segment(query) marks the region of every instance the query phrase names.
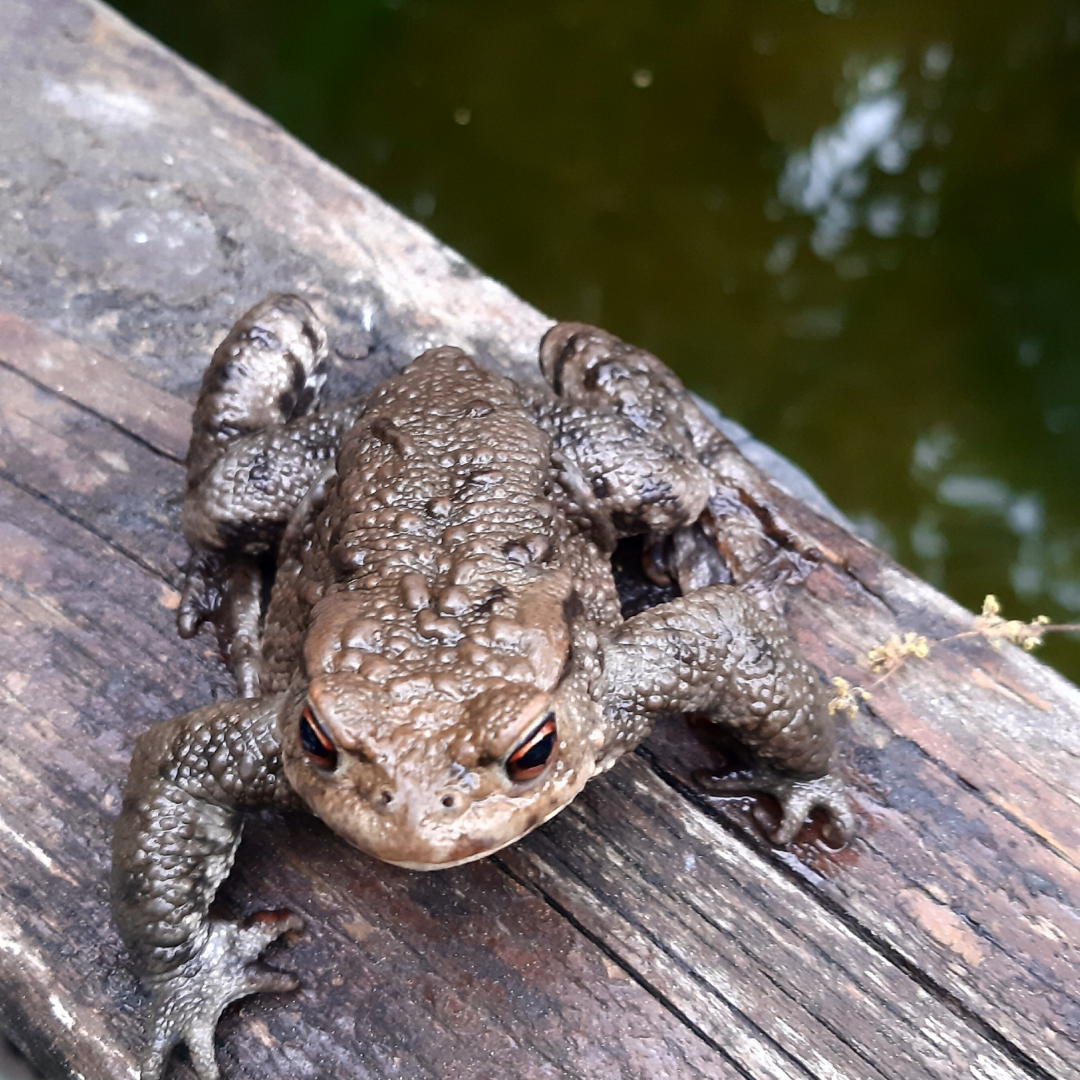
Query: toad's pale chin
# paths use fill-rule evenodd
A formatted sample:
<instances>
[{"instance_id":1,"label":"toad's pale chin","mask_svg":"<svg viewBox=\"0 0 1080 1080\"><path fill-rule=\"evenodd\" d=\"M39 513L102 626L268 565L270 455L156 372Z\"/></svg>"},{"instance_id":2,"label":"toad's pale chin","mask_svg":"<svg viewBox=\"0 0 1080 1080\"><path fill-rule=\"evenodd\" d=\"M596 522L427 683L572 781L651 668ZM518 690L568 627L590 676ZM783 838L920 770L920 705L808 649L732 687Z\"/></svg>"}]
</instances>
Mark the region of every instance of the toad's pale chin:
<instances>
[{"instance_id":1,"label":"toad's pale chin","mask_svg":"<svg viewBox=\"0 0 1080 1080\"><path fill-rule=\"evenodd\" d=\"M484 859L517 842L532 831L550 820L568 806L568 802L557 806L545 817L538 821L527 830L503 842L484 850L459 859L429 863L421 863L397 860L376 856L383 862L406 869L418 871L433 871L449 869Z\"/></svg>"}]
</instances>

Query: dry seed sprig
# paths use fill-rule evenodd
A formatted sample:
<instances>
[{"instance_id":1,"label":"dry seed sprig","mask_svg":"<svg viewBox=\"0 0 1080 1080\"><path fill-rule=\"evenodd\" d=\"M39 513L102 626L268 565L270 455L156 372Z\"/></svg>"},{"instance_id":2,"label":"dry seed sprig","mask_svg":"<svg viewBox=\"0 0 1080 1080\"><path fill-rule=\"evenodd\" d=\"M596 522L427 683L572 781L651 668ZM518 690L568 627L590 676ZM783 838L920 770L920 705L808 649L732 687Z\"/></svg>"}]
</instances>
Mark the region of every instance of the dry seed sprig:
<instances>
[{"instance_id":1,"label":"dry seed sprig","mask_svg":"<svg viewBox=\"0 0 1080 1080\"><path fill-rule=\"evenodd\" d=\"M908 631L901 637L895 633L882 645L875 646L868 651L867 656L872 672L881 676L879 682L901 667L908 657L925 658L929 655L930 645L925 637Z\"/></svg>"},{"instance_id":2,"label":"dry seed sprig","mask_svg":"<svg viewBox=\"0 0 1080 1080\"><path fill-rule=\"evenodd\" d=\"M1007 620L1002 616L1000 603L994 594L988 594L984 600L981 613L974 617L972 629L941 639L936 643L980 635L996 648L1005 640L1030 651L1042 644L1045 633L1063 631L1080 631L1080 624L1052 624L1048 616L1040 615L1026 623L1016 620ZM907 631L902 637L895 633L883 644L872 647L866 655L871 671L879 677L869 685L872 691L902 667L909 658L923 659L929 656L931 642L924 636ZM869 691L840 677L832 677L836 695L827 703L830 714L841 712L853 718L862 702L872 697Z\"/></svg>"},{"instance_id":3,"label":"dry seed sprig","mask_svg":"<svg viewBox=\"0 0 1080 1080\"><path fill-rule=\"evenodd\" d=\"M828 710L831 716L838 712L844 713L849 719L854 718L858 711L860 702L869 700L872 695L859 686L851 684L842 677L834 676L831 680L836 690L836 695L828 703Z\"/></svg>"},{"instance_id":4,"label":"dry seed sprig","mask_svg":"<svg viewBox=\"0 0 1080 1080\"><path fill-rule=\"evenodd\" d=\"M1027 651L1031 651L1043 643L1043 636L1048 632L1080 630L1080 624L1052 624L1048 616L1040 615L1027 623L1016 620L1006 620L1001 614L1001 605L995 595L989 593L984 600L981 613L975 617L972 630L952 636L958 638L978 635L984 637L995 647L1003 640L1018 645Z\"/></svg>"},{"instance_id":5,"label":"dry seed sprig","mask_svg":"<svg viewBox=\"0 0 1080 1080\"><path fill-rule=\"evenodd\" d=\"M925 637L909 632L902 637L894 634L884 644L875 646L868 651L867 658L873 672L880 677L871 684L871 690L881 684L904 664L908 657L925 658L929 653L929 643ZM860 701L868 701L872 696L870 690L851 684L841 677L833 677L832 681L836 689L836 695L827 703L830 714L842 712L852 719L857 713Z\"/></svg>"}]
</instances>

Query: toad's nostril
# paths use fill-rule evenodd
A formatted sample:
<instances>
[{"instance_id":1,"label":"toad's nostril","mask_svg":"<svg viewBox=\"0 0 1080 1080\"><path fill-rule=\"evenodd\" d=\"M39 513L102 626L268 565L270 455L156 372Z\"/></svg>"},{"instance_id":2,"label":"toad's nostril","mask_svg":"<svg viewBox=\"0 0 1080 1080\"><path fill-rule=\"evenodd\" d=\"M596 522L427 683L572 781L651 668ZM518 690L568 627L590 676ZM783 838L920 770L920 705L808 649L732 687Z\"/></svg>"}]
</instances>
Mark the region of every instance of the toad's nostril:
<instances>
[{"instance_id":1,"label":"toad's nostril","mask_svg":"<svg viewBox=\"0 0 1080 1080\"><path fill-rule=\"evenodd\" d=\"M441 800L443 807L450 809L456 806L457 802L456 798L451 794L446 794Z\"/></svg>"},{"instance_id":2,"label":"toad's nostril","mask_svg":"<svg viewBox=\"0 0 1080 1080\"><path fill-rule=\"evenodd\" d=\"M388 789L384 789L380 792L379 799L382 805L388 805L392 802L394 797L392 792Z\"/></svg>"}]
</instances>

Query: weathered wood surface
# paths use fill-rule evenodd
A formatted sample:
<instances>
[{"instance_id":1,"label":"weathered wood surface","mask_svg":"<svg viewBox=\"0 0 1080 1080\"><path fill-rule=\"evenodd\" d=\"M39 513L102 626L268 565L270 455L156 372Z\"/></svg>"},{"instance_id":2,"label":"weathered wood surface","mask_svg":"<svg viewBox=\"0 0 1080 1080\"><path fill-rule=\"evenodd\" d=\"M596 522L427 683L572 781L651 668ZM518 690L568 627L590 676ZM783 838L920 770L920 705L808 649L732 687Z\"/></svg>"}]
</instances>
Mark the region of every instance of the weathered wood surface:
<instances>
[{"instance_id":1,"label":"weathered wood surface","mask_svg":"<svg viewBox=\"0 0 1080 1080\"><path fill-rule=\"evenodd\" d=\"M493 860L430 876L387 867L352 851L311 818L254 815L223 902L238 913L267 905L300 910L308 928L277 960L305 979L300 994L250 999L228 1013L218 1032L228 1077L588 1078L1080 1078L1080 691L1029 656L966 637L897 673L844 729L842 754L861 817L861 836L847 851L831 852L809 828L789 854L763 845L747 800L706 800L694 794L691 772L719 761L716 749L684 725L668 724L557 819ZM91 0L0 0L0 192L0 698L0 1023L47 1074L102 1079L135 1076L140 1000L107 914L107 843L133 736L149 723L231 691L207 638L182 643L172 628L183 549L176 528L190 405L208 351L239 311L273 288L299 289L318 303L344 356L371 349L365 361L338 359L338 380L377 377L430 343L458 343L525 379L535 377L535 347L547 320L283 134L271 123ZM791 625L821 670L866 683L865 649L899 630L943 638L967 627L970 616L846 532L778 491L785 514L823 561L791 601Z\"/></svg>"}]
</instances>

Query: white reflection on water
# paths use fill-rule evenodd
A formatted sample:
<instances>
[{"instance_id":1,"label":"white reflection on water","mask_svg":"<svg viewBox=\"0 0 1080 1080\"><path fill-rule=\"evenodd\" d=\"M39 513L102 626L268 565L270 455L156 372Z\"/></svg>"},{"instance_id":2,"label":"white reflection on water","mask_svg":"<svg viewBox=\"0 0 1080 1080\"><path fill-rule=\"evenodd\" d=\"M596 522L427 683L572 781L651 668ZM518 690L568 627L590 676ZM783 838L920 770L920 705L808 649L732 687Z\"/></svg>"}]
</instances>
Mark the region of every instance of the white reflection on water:
<instances>
[{"instance_id":1,"label":"white reflection on water","mask_svg":"<svg viewBox=\"0 0 1080 1080\"><path fill-rule=\"evenodd\" d=\"M808 150L791 153L779 181L778 194L790 207L815 216L816 227L810 245L820 257L830 257L842 248L858 222L856 200L865 192L868 181L867 167L872 156L884 161L890 172L899 172L906 161L906 153L897 136L903 115L905 96L896 85L900 64L891 60L874 65L859 80L856 99L833 126L820 129L814 136Z\"/></svg>"},{"instance_id":2,"label":"white reflection on water","mask_svg":"<svg viewBox=\"0 0 1080 1080\"><path fill-rule=\"evenodd\" d=\"M1043 500L1039 492L1015 492L1004 480L963 471L951 462L959 446L954 434L943 424L922 435L913 446L911 470L913 478L935 495L934 503L923 507L908 536L911 549L923 562L922 573L931 581L943 579L943 560L949 551L943 517L950 512L992 519L1016 539L1016 555L1009 568L1009 583L1018 597L1031 602L1046 596L1068 610L1080 613L1080 538L1053 534L1048 525ZM1000 588L996 582L986 582L987 592Z\"/></svg>"},{"instance_id":3,"label":"white reflection on water","mask_svg":"<svg viewBox=\"0 0 1080 1080\"><path fill-rule=\"evenodd\" d=\"M878 238L896 237L907 223L910 232L919 237L929 236L937 226L937 192L941 183L941 169L923 169L918 177L923 195L909 207L896 191L870 196L864 208L859 201L868 193L872 166L887 175L898 175L907 167L911 154L924 144L926 124L919 118L905 117L906 95L898 83L903 64L896 58L874 64L856 79L848 104L836 122L815 132L808 149L791 152L778 182L778 195L783 204L813 217L816 225L809 244L820 258L831 259L845 247L854 231L861 225ZM921 66L923 78L941 79L951 63L951 46L937 44L928 49Z\"/></svg>"},{"instance_id":4,"label":"white reflection on water","mask_svg":"<svg viewBox=\"0 0 1080 1080\"><path fill-rule=\"evenodd\" d=\"M939 501L958 508L1005 513L1010 503L1011 496L1008 485L998 480L988 477L953 474L944 477L939 483L937 493Z\"/></svg>"},{"instance_id":5,"label":"white reflection on water","mask_svg":"<svg viewBox=\"0 0 1080 1080\"><path fill-rule=\"evenodd\" d=\"M953 57L953 50L952 45L946 42L931 44L925 51L922 58L921 68L924 78L931 80L937 80L943 78L951 65Z\"/></svg>"}]
</instances>

